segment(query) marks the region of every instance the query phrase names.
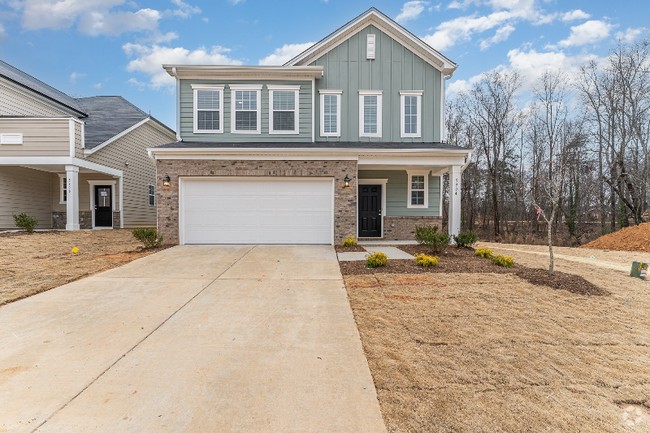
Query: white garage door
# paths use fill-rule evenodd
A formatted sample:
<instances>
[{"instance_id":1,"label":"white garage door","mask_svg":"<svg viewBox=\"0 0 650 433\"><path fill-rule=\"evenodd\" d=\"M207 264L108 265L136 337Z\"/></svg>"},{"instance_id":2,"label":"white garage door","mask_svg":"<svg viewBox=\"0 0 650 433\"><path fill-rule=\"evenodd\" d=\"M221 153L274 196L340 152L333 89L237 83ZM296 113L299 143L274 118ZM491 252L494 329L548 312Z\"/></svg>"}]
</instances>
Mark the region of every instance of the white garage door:
<instances>
[{"instance_id":1,"label":"white garage door","mask_svg":"<svg viewBox=\"0 0 650 433\"><path fill-rule=\"evenodd\" d=\"M240 178L195 178L181 179L180 188L180 229L181 243L186 244L333 244L333 179L311 178Z\"/></svg>"}]
</instances>

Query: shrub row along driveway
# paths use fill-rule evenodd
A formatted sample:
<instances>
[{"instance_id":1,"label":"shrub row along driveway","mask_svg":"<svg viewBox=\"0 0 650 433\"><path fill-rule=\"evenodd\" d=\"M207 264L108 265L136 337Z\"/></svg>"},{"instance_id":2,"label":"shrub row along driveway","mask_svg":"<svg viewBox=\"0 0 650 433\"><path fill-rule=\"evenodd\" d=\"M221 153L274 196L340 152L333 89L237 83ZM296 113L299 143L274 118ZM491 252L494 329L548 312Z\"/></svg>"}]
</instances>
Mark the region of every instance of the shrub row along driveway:
<instances>
[{"instance_id":1,"label":"shrub row along driveway","mask_svg":"<svg viewBox=\"0 0 650 433\"><path fill-rule=\"evenodd\" d=\"M385 432L371 378L346 296L334 251L332 247L294 247L186 246L172 248L118 268L0 307L0 430L27 432L78 431L171 432L186 431Z\"/></svg>"}]
</instances>

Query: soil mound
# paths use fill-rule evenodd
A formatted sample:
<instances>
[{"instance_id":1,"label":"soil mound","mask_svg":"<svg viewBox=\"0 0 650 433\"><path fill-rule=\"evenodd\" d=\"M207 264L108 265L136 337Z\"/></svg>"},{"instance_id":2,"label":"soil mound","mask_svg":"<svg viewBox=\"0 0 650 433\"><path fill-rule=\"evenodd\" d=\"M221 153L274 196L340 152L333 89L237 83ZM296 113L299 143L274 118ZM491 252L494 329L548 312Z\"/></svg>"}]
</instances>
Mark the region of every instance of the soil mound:
<instances>
[{"instance_id":1,"label":"soil mound","mask_svg":"<svg viewBox=\"0 0 650 433\"><path fill-rule=\"evenodd\" d=\"M650 223L643 223L637 226L628 227L613 233L601 237L591 242L581 246L580 248L588 248L638 252L650 252Z\"/></svg>"}]
</instances>

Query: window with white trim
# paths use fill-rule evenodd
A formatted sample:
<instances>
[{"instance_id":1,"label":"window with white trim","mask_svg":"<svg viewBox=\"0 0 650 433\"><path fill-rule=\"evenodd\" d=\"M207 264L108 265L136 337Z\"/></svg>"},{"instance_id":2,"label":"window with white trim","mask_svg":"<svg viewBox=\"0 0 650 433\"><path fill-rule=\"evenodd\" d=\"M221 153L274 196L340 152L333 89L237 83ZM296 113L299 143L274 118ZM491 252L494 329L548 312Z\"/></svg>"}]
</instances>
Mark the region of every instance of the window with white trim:
<instances>
[{"instance_id":1,"label":"window with white trim","mask_svg":"<svg viewBox=\"0 0 650 433\"><path fill-rule=\"evenodd\" d=\"M340 137L341 133L341 98L342 90L320 90L320 135L323 137Z\"/></svg>"},{"instance_id":2,"label":"window with white trim","mask_svg":"<svg viewBox=\"0 0 650 433\"><path fill-rule=\"evenodd\" d=\"M148 205L151 206L155 206L155 186L150 184L148 186Z\"/></svg>"},{"instance_id":3,"label":"window with white trim","mask_svg":"<svg viewBox=\"0 0 650 433\"><path fill-rule=\"evenodd\" d=\"M280 86L268 85L269 93L269 134L299 134L299 94L300 86Z\"/></svg>"},{"instance_id":4,"label":"window with white trim","mask_svg":"<svg viewBox=\"0 0 650 433\"><path fill-rule=\"evenodd\" d=\"M422 91L400 91L401 109L401 118L400 122L401 126L401 137L421 137L421 105Z\"/></svg>"},{"instance_id":5,"label":"window with white trim","mask_svg":"<svg viewBox=\"0 0 650 433\"><path fill-rule=\"evenodd\" d=\"M231 93L231 132L243 134L261 134L261 93L262 85L230 85Z\"/></svg>"},{"instance_id":6,"label":"window with white trim","mask_svg":"<svg viewBox=\"0 0 650 433\"><path fill-rule=\"evenodd\" d=\"M428 208L428 179L429 171L408 171L408 195L407 208Z\"/></svg>"},{"instance_id":7,"label":"window with white trim","mask_svg":"<svg viewBox=\"0 0 650 433\"><path fill-rule=\"evenodd\" d=\"M60 181L60 204L63 204L67 202L67 178L62 174L59 175Z\"/></svg>"},{"instance_id":8,"label":"window with white trim","mask_svg":"<svg viewBox=\"0 0 650 433\"><path fill-rule=\"evenodd\" d=\"M223 92L224 86L208 85L192 85L193 91L194 121L194 133L223 133Z\"/></svg>"},{"instance_id":9,"label":"window with white trim","mask_svg":"<svg viewBox=\"0 0 650 433\"><path fill-rule=\"evenodd\" d=\"M382 91L360 91L359 92L360 99L359 104L360 109L359 134L360 137L382 137Z\"/></svg>"}]
</instances>

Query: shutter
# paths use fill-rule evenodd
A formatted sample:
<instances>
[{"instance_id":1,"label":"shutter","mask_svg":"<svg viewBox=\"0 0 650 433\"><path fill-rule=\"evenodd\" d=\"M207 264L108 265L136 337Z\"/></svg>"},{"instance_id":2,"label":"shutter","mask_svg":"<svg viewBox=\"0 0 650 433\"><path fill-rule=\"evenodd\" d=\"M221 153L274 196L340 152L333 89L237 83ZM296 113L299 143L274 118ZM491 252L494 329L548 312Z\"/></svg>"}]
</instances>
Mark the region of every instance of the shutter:
<instances>
[{"instance_id":1,"label":"shutter","mask_svg":"<svg viewBox=\"0 0 650 433\"><path fill-rule=\"evenodd\" d=\"M367 59L375 59L375 46L376 48L375 39L375 35L373 34L368 34L367 37Z\"/></svg>"}]
</instances>

